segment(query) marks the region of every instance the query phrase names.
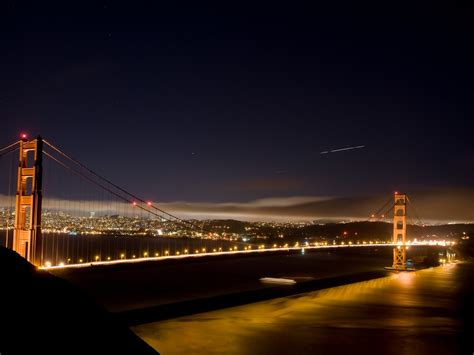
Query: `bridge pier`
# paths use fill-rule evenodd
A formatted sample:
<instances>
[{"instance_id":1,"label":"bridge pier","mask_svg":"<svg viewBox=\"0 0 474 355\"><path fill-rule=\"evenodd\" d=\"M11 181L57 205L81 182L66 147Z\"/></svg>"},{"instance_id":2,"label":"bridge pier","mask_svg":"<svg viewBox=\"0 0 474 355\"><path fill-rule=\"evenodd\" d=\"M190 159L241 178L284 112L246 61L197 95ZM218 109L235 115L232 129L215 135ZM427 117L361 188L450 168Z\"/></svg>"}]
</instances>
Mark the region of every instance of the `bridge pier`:
<instances>
[{"instance_id":1,"label":"bridge pier","mask_svg":"<svg viewBox=\"0 0 474 355\"><path fill-rule=\"evenodd\" d=\"M407 248L406 244L407 226L407 195L396 192L394 195L393 227L393 234L392 241L394 246L393 251L393 263L391 267L385 267L389 270L411 271L415 270L412 268L408 268L407 263L406 252Z\"/></svg>"},{"instance_id":2,"label":"bridge pier","mask_svg":"<svg viewBox=\"0 0 474 355\"><path fill-rule=\"evenodd\" d=\"M40 266L42 262L41 247L41 221L42 199L42 169L43 143L42 139L39 135L36 139L29 141L22 138L19 148L19 165L18 170L14 228L13 241L13 249L19 254L36 266Z\"/></svg>"}]
</instances>

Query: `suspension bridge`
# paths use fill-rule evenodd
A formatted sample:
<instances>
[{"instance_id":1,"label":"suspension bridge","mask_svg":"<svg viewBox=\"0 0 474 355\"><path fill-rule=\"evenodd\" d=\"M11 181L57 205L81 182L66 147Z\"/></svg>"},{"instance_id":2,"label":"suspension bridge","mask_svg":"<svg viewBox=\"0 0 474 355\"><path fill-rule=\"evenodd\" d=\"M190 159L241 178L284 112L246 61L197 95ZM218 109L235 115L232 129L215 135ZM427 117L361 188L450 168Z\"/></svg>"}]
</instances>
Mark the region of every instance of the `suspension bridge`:
<instances>
[{"instance_id":1,"label":"suspension bridge","mask_svg":"<svg viewBox=\"0 0 474 355\"><path fill-rule=\"evenodd\" d=\"M380 221L393 212L393 232L391 241L372 241L331 243L323 242L296 244L280 243L276 244L244 242L241 234L216 230L202 221L182 218L161 208L156 203L141 197L114 183L55 145L39 136L30 140L23 134L20 140L0 149L0 157L7 187L1 202L1 228L4 233L4 245L12 249L38 267L45 268L80 267L159 260L194 258L216 255L258 254L276 252L284 250L305 252L312 249L382 247L393 248L393 262L388 268L394 270L410 270L407 260L407 248L419 245L446 245L446 242L417 242L407 239L407 205L411 202L406 194L396 192L378 211L369 217L368 221Z\"/></svg>"}]
</instances>

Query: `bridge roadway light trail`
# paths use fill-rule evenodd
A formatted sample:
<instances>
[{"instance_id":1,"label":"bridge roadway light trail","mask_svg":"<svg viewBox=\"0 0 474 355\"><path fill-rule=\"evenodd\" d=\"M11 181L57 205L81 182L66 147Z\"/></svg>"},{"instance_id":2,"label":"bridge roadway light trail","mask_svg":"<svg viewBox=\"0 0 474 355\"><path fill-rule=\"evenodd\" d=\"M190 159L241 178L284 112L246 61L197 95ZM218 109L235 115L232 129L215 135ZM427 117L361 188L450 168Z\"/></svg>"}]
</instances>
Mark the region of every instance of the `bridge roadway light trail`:
<instances>
[{"instance_id":1,"label":"bridge roadway light trail","mask_svg":"<svg viewBox=\"0 0 474 355\"><path fill-rule=\"evenodd\" d=\"M393 243L389 242L383 243L368 243L364 241L362 244L342 244L337 245L329 244L325 245L303 246L293 247L273 246L269 248L262 248L242 250L236 250L232 248L228 251L208 252L210 253L196 251L195 255L186 253L175 255L169 255L169 251L166 251L164 256L138 258L128 259L124 259L104 261L97 261L85 262L81 259L79 264L53 265L48 260L40 269L80 268L102 265L108 265L128 263L135 263L154 260L158 261L163 260L175 259L194 258L221 255L230 255L254 253L269 253L279 251L294 251L304 249L305 251L317 249L340 248L352 248L375 247L393 247ZM407 245L416 246L435 246L433 245L445 246L454 245L454 242L438 241L428 240L430 241L418 242L408 242Z\"/></svg>"}]
</instances>

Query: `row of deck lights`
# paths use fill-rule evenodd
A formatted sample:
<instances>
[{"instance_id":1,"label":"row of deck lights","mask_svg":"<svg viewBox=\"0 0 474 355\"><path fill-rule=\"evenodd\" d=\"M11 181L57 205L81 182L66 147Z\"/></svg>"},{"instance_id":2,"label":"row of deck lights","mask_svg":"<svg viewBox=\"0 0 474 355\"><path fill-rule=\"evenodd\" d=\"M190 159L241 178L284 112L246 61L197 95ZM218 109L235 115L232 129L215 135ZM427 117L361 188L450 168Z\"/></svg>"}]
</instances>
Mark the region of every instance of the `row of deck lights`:
<instances>
[{"instance_id":1,"label":"row of deck lights","mask_svg":"<svg viewBox=\"0 0 474 355\"><path fill-rule=\"evenodd\" d=\"M314 247L335 246L339 245L342 246L346 245L351 246L351 245L384 244L395 244L391 242L379 241L363 241L354 243L350 241L346 243L344 241L337 245L334 241L331 245L327 242L313 243L312 244L307 242L303 245L297 242L293 247L297 248L301 246L302 248L307 247ZM236 245L225 250L221 247L212 249L212 253L208 252L206 248L198 249L194 249L194 254L210 254L220 252L235 252L239 251ZM283 245L274 244L267 249L263 244L257 246L258 250L270 249L287 248L291 247L286 243ZM456 242L436 241L430 241L432 240L424 242L430 245L454 245ZM189 249L184 249L182 253L180 251L176 251L174 255L176 256L185 255L189 255L190 253ZM155 253L151 256L148 252L144 252L142 258L155 257L160 257L160 253ZM251 245L243 247L243 251L248 251L253 250ZM126 253L120 253L120 260L126 260ZM102 261L99 255L96 255L93 261L98 262ZM167 250L163 252L163 257L168 257L171 253ZM46 267L51 267L52 265L51 261L46 261L44 265ZM409 245L417 243L416 239L414 242L408 241L406 244L408 250ZM65 266L65 262L61 262L56 266ZM84 259L78 259L79 264L84 263ZM132 260L137 258L136 254L132 254ZM110 256L106 258L107 262L112 260ZM68 265L72 260L68 257L67 261ZM402 246L400 243L398 247Z\"/></svg>"}]
</instances>

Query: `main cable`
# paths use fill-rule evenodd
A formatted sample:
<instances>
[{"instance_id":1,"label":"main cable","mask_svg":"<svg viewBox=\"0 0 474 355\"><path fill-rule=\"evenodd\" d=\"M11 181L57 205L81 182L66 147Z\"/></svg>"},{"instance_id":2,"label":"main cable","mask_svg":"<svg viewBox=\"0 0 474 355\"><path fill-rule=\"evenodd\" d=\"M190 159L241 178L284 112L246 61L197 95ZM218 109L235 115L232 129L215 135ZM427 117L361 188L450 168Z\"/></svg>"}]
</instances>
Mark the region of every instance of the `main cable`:
<instances>
[{"instance_id":1,"label":"main cable","mask_svg":"<svg viewBox=\"0 0 474 355\"><path fill-rule=\"evenodd\" d=\"M0 149L0 153L4 152L3 151L15 146L15 145L19 144L20 141L17 141L5 147Z\"/></svg>"},{"instance_id":2,"label":"main cable","mask_svg":"<svg viewBox=\"0 0 474 355\"><path fill-rule=\"evenodd\" d=\"M19 142L19 141L5 147L1 149L0 150L0 158L9 154L13 152L14 152L19 149L19 146L15 146L20 143Z\"/></svg>"},{"instance_id":3,"label":"main cable","mask_svg":"<svg viewBox=\"0 0 474 355\"><path fill-rule=\"evenodd\" d=\"M415 217L419 223L420 223L423 227L425 223L422 221L418 215L418 214L415 207L414 206L408 195L407 196L407 201L408 201L410 206L414 213Z\"/></svg>"},{"instance_id":4,"label":"main cable","mask_svg":"<svg viewBox=\"0 0 474 355\"><path fill-rule=\"evenodd\" d=\"M89 172L98 178L113 186L115 188L126 194L136 200L143 203L167 216L175 219L183 224L186 224L198 230L213 234L214 232L209 230L205 230L199 226L193 223L176 216L165 211L153 205L150 206L145 200L113 183L113 182L97 173L78 160L70 156L63 151L46 140L42 141L58 153ZM146 209L143 210L147 211Z\"/></svg>"},{"instance_id":5,"label":"main cable","mask_svg":"<svg viewBox=\"0 0 474 355\"><path fill-rule=\"evenodd\" d=\"M115 196L121 200L128 203L133 205L138 208L155 216L163 219L169 222L176 222L180 224L185 227L189 228L189 224L196 228L196 225L178 218L176 218L173 220L142 206L134 203L134 201L128 199L104 185L97 181L91 178L79 171L69 166L47 152L43 150L43 154L58 164L91 183L101 188ZM205 231L209 233L213 233L215 232L205 230L198 227L200 231ZM168 216L171 214L164 213Z\"/></svg>"}]
</instances>

